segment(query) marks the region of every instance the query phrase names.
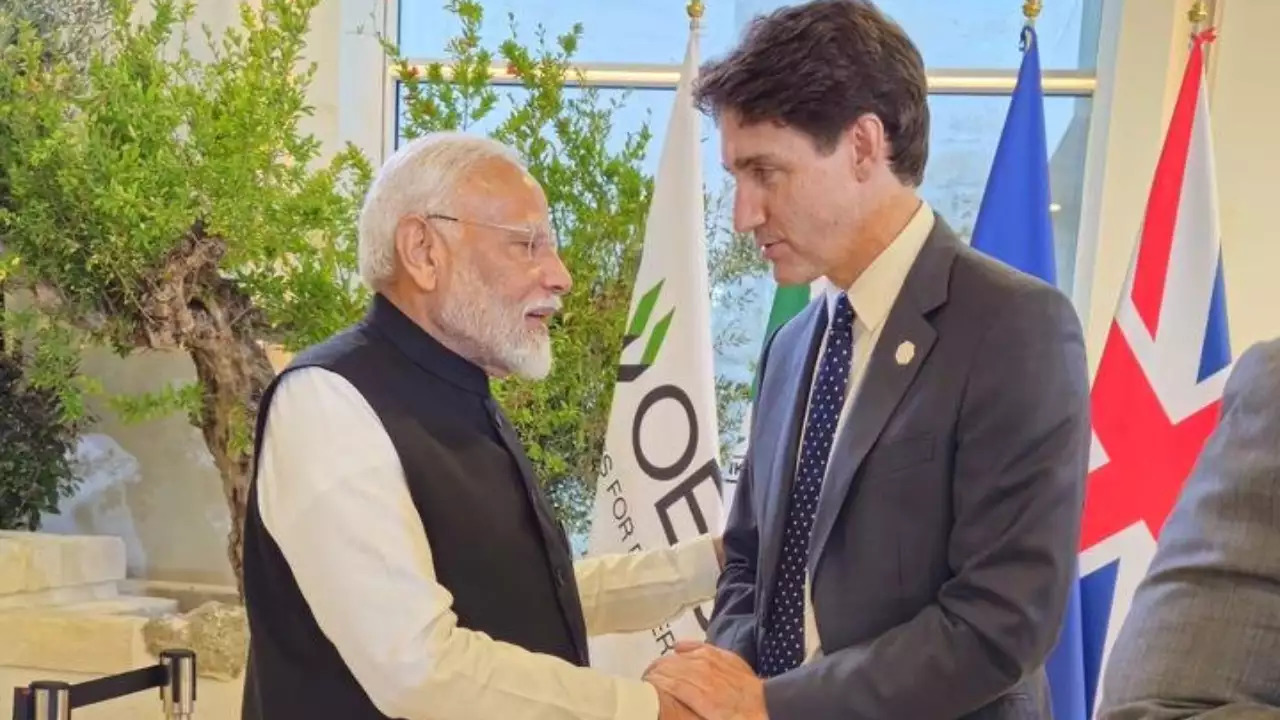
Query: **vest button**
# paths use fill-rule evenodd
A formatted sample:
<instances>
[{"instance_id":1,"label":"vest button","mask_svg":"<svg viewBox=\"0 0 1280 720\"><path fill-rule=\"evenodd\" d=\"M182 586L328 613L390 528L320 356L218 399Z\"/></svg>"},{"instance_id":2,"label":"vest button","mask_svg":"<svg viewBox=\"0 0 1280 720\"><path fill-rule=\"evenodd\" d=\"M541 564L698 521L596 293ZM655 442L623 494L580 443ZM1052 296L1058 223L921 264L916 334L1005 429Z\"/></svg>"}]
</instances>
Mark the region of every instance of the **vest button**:
<instances>
[{"instance_id":1,"label":"vest button","mask_svg":"<svg viewBox=\"0 0 1280 720\"><path fill-rule=\"evenodd\" d=\"M563 568L557 566L554 571L554 577L557 588L563 588L565 584L565 574Z\"/></svg>"}]
</instances>

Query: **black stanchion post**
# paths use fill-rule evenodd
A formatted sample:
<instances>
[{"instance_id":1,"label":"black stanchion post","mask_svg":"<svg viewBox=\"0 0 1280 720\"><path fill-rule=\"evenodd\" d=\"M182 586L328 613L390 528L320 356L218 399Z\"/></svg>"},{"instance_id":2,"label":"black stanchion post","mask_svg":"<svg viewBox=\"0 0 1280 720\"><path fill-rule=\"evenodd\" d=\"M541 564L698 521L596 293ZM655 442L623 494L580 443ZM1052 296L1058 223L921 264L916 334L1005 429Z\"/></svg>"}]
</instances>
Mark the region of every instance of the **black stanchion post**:
<instances>
[{"instance_id":1,"label":"black stanchion post","mask_svg":"<svg viewBox=\"0 0 1280 720\"><path fill-rule=\"evenodd\" d=\"M55 681L35 681L28 686L31 693L30 701L33 712L33 720L71 720L71 686L67 683Z\"/></svg>"},{"instance_id":2,"label":"black stanchion post","mask_svg":"<svg viewBox=\"0 0 1280 720\"><path fill-rule=\"evenodd\" d=\"M31 690L27 687L15 687L13 690L13 704L11 720L31 720L29 699Z\"/></svg>"},{"instance_id":3,"label":"black stanchion post","mask_svg":"<svg viewBox=\"0 0 1280 720\"><path fill-rule=\"evenodd\" d=\"M193 719L196 696L196 654L187 649L173 649L161 652L160 662L155 665L90 680L74 685L56 681L37 681L14 691L13 720L70 720L72 709L122 697L138 692L159 688L166 720L189 720Z\"/></svg>"},{"instance_id":4,"label":"black stanchion post","mask_svg":"<svg viewBox=\"0 0 1280 720\"><path fill-rule=\"evenodd\" d=\"M160 664L167 669L167 682L161 686L161 695L166 720L189 720L193 717L197 683L196 656L191 650L173 649L161 652Z\"/></svg>"}]
</instances>

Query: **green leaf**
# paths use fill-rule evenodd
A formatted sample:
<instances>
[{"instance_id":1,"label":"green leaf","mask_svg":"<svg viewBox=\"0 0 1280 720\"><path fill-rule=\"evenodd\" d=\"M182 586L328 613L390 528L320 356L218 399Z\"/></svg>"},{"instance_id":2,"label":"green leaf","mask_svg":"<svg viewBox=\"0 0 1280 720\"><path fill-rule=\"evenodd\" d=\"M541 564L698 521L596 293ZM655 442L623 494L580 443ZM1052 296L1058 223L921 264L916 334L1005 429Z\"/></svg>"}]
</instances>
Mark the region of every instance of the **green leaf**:
<instances>
[{"instance_id":1,"label":"green leaf","mask_svg":"<svg viewBox=\"0 0 1280 720\"><path fill-rule=\"evenodd\" d=\"M642 335L648 324L649 318L660 294L661 287L665 283L665 278L652 288L643 296L638 304L636 313L627 332L628 336L635 337Z\"/></svg>"},{"instance_id":2,"label":"green leaf","mask_svg":"<svg viewBox=\"0 0 1280 720\"><path fill-rule=\"evenodd\" d=\"M654 328L654 331L647 344L642 359L642 365L648 366L653 364L664 341L675 312L675 309L666 314Z\"/></svg>"}]
</instances>

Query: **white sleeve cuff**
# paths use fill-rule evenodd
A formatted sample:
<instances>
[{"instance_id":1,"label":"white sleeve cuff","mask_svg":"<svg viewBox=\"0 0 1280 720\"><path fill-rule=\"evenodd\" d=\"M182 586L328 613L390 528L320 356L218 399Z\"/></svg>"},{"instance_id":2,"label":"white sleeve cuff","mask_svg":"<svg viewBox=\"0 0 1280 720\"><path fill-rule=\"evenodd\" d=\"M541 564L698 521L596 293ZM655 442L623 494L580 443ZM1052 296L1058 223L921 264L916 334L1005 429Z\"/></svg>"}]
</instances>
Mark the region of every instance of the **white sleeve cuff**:
<instances>
[{"instance_id":1,"label":"white sleeve cuff","mask_svg":"<svg viewBox=\"0 0 1280 720\"><path fill-rule=\"evenodd\" d=\"M618 704L616 720L658 720L660 707L656 688L648 682L629 680L619 680L618 685Z\"/></svg>"},{"instance_id":2,"label":"white sleeve cuff","mask_svg":"<svg viewBox=\"0 0 1280 720\"><path fill-rule=\"evenodd\" d=\"M681 576L688 579L689 604L695 604L714 599L721 570L720 564L715 552L713 536L704 534L692 539L675 545L677 565Z\"/></svg>"}]
</instances>

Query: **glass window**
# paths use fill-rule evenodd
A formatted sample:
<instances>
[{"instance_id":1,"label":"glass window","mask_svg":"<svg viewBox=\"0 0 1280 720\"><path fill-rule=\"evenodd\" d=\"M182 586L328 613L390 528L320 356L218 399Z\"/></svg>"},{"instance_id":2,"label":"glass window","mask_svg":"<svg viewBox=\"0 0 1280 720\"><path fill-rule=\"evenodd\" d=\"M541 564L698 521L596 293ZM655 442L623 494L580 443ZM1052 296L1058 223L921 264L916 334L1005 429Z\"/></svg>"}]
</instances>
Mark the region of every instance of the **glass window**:
<instances>
[{"instance_id":1,"label":"glass window","mask_svg":"<svg viewBox=\"0 0 1280 720\"><path fill-rule=\"evenodd\" d=\"M1023 19L1020 2L1008 0L878 0L877 5L903 27L920 49L928 68L965 68L1008 69L1017 67L1021 59L1019 44ZM1043 3L1037 23L1043 69L1092 71L1096 67L1097 39L1100 29L1102 0L1049 0ZM739 17L746 18L794 3L783 0L735 0Z\"/></svg>"},{"instance_id":2,"label":"glass window","mask_svg":"<svg viewBox=\"0 0 1280 720\"><path fill-rule=\"evenodd\" d=\"M683 60L689 27L686 6L689 0L636 0L628 3L597 0L485 0L482 42L493 49L512 35L509 14L515 13L519 40L526 43L535 42L537 25L546 27L549 39L572 28L575 23L583 24L583 37L573 61L582 63L677 64ZM402 53L409 57L437 58L441 56L446 43L457 31L457 19L444 8L444 0L400 0L400 40ZM704 56L722 53L735 39L736 25L732 14L715 11L718 1L706 2L700 42Z\"/></svg>"},{"instance_id":3,"label":"glass window","mask_svg":"<svg viewBox=\"0 0 1280 720\"><path fill-rule=\"evenodd\" d=\"M947 221L954 230L967 240L973 228L1010 100L1007 96L935 96L930 97L931 119L930 155L921 194ZM1048 97L1045 101L1046 136L1050 154L1051 207L1057 250L1058 285L1066 291L1071 290L1078 228L1083 171L1091 102L1088 98Z\"/></svg>"},{"instance_id":4,"label":"glass window","mask_svg":"<svg viewBox=\"0 0 1280 720\"><path fill-rule=\"evenodd\" d=\"M600 0L486 0L483 40L490 48L509 36L508 13L515 13L522 39L531 40L537 23L556 35L580 21L585 29L577 61L637 64L676 63L682 60L688 24L684 0L634 0L630 2L604 2ZM1019 42L1022 19L1020 3L1009 0L880 0L878 5L901 24L920 48L927 66L934 68L963 68L1012 69L1020 63ZM1102 0L1052 0L1044 3L1038 23L1044 69L1092 71L1095 67ZM444 8L444 0L400 0L400 40L403 52L410 57L440 57L447 39L456 31L456 21ZM790 4L784 0L713 0L706 2L702 40L703 56L710 58L722 54L735 42L741 29L756 15Z\"/></svg>"},{"instance_id":5,"label":"glass window","mask_svg":"<svg viewBox=\"0 0 1280 720\"><path fill-rule=\"evenodd\" d=\"M674 88L599 88L597 94L601 105L617 104L612 116L613 124L611 138L615 148L620 149L627 136L638 131L646 122L652 134L642 169L651 176L656 174L667 124L673 107L675 94ZM704 183L710 191L720 193L729 187L729 177L721 165L718 135L713 120L703 116L703 171ZM479 122L467 129L472 132L489 134L512 112L514 102L527 96L527 90L514 84L495 87L498 99L493 111ZM565 90L566 98L580 96L582 89L568 86ZM402 119L402 112L398 109L396 116L398 120ZM402 134L397 127L397 137L402 139Z\"/></svg>"}]
</instances>

